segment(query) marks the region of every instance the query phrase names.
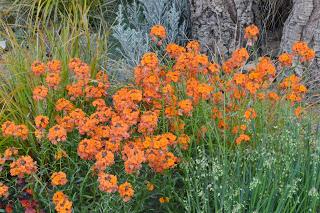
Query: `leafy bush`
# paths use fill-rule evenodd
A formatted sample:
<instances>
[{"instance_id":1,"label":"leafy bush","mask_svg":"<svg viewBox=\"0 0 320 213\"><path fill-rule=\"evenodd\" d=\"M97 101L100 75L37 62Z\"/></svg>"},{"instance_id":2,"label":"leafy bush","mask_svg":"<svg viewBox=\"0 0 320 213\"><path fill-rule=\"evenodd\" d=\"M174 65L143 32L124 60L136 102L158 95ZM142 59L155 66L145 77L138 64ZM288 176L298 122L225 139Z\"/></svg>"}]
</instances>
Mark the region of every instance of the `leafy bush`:
<instances>
[{"instance_id":1,"label":"leafy bush","mask_svg":"<svg viewBox=\"0 0 320 213\"><path fill-rule=\"evenodd\" d=\"M79 211L90 212L108 211L123 212L161 211L176 212L254 211L277 212L306 211L316 212L319 207L320 168L319 163L319 133L313 132L306 110L301 102L307 90L296 75L291 75L275 85L276 67L268 57L256 59L244 48L237 49L229 59L221 65L210 61L206 55L200 54L200 43L191 40L185 47L171 43L166 45L167 32L162 25L154 25L149 34L151 48L157 51L145 53L134 70L135 83L123 86L110 85L107 74L92 63L91 66L76 58L61 54L61 60L37 61L30 63L33 58L14 52L15 63L9 64L8 69L17 73L6 80L0 94L2 105L1 117L2 141L0 197L3 209L16 211L48 209L63 212ZM290 69L293 60L306 65L313 57L313 51L304 42L297 42L293 48L293 54L284 54L279 57L279 63L282 68ZM253 45L259 32L253 25L246 29L247 43ZM243 69L252 56L256 66L249 70Z\"/></svg>"}]
</instances>

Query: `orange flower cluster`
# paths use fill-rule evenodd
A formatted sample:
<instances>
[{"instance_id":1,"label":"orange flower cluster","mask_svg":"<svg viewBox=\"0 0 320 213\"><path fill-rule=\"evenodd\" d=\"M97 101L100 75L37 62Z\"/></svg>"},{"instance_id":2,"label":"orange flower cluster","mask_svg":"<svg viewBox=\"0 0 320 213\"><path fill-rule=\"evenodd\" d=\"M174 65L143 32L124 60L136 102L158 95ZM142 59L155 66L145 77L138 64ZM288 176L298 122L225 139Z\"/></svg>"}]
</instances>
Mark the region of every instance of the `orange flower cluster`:
<instances>
[{"instance_id":1,"label":"orange flower cluster","mask_svg":"<svg viewBox=\"0 0 320 213\"><path fill-rule=\"evenodd\" d=\"M143 140L143 147L147 150L145 151L146 155L146 161L151 168L157 172L161 173L163 171L174 167L178 161L178 159L173 153L169 151L170 146L175 146L177 143L176 139L177 137L171 133L165 133L165 134L154 136L153 138L147 137L146 137L144 142Z\"/></svg>"},{"instance_id":2,"label":"orange flower cluster","mask_svg":"<svg viewBox=\"0 0 320 213\"><path fill-rule=\"evenodd\" d=\"M46 116L40 115L35 118L35 127L36 125L35 135L38 140L40 140L45 137L45 130L47 127L49 123L49 118Z\"/></svg>"},{"instance_id":3,"label":"orange flower cluster","mask_svg":"<svg viewBox=\"0 0 320 213\"><path fill-rule=\"evenodd\" d=\"M60 73L61 71L61 62L58 60L53 60L51 61L50 61L47 63L48 71L52 73Z\"/></svg>"},{"instance_id":4,"label":"orange flower cluster","mask_svg":"<svg viewBox=\"0 0 320 213\"><path fill-rule=\"evenodd\" d=\"M294 43L292 49L293 53L300 58L300 62L308 62L314 59L315 57L315 51L313 49L309 48L307 43L302 41L297 41L299 42Z\"/></svg>"},{"instance_id":5,"label":"orange flower cluster","mask_svg":"<svg viewBox=\"0 0 320 213\"><path fill-rule=\"evenodd\" d=\"M166 31L165 27L164 27L161 25L155 25L151 28L150 33L151 40L154 42L157 42L157 45L160 46L162 45L162 41L166 38Z\"/></svg>"},{"instance_id":6,"label":"orange flower cluster","mask_svg":"<svg viewBox=\"0 0 320 213\"><path fill-rule=\"evenodd\" d=\"M138 126L138 131L141 133L148 134L146 133L151 133L151 134L156 130L158 121L158 116L156 112L148 111L141 116L140 122Z\"/></svg>"},{"instance_id":7,"label":"orange flower cluster","mask_svg":"<svg viewBox=\"0 0 320 213\"><path fill-rule=\"evenodd\" d=\"M9 196L9 187L4 184L1 182L0 183L0 198L3 197L5 198Z\"/></svg>"},{"instance_id":8,"label":"orange flower cluster","mask_svg":"<svg viewBox=\"0 0 320 213\"><path fill-rule=\"evenodd\" d=\"M55 210L59 213L71 213L72 211L72 207L73 203L69 200L68 196L66 195L61 191L58 191L54 193L52 200L55 206Z\"/></svg>"},{"instance_id":9,"label":"orange flower cluster","mask_svg":"<svg viewBox=\"0 0 320 213\"><path fill-rule=\"evenodd\" d=\"M30 175L36 172L37 170L36 162L29 156L22 156L17 159L10 164L10 172L11 176L17 176L21 178L22 178L26 175Z\"/></svg>"},{"instance_id":10,"label":"orange flower cluster","mask_svg":"<svg viewBox=\"0 0 320 213\"><path fill-rule=\"evenodd\" d=\"M245 36L244 34L245 39L253 41L253 42L257 40L258 38L259 32L259 28L255 25L254 24L247 26L245 29Z\"/></svg>"},{"instance_id":11,"label":"orange flower cluster","mask_svg":"<svg viewBox=\"0 0 320 213\"><path fill-rule=\"evenodd\" d=\"M233 53L230 59L223 63L222 68L225 73L230 74L236 70L242 67L249 58L249 54L247 50L244 48L240 48L233 52Z\"/></svg>"},{"instance_id":12,"label":"orange flower cluster","mask_svg":"<svg viewBox=\"0 0 320 213\"><path fill-rule=\"evenodd\" d=\"M48 136L49 141L53 144L57 144L57 143L66 141L67 139L67 132L65 128L59 125L56 125L54 126L49 129Z\"/></svg>"},{"instance_id":13,"label":"orange flower cluster","mask_svg":"<svg viewBox=\"0 0 320 213\"><path fill-rule=\"evenodd\" d=\"M54 172L51 176L51 182L52 186L61 186L65 185L68 181L67 177L65 173L60 171L61 172Z\"/></svg>"},{"instance_id":14,"label":"orange flower cluster","mask_svg":"<svg viewBox=\"0 0 320 213\"><path fill-rule=\"evenodd\" d=\"M240 134L240 135L236 140L236 144L238 144L238 145L242 143L240 142L244 142L242 141L247 142L251 139L250 138L248 135L244 134Z\"/></svg>"},{"instance_id":15,"label":"orange flower cluster","mask_svg":"<svg viewBox=\"0 0 320 213\"><path fill-rule=\"evenodd\" d=\"M23 140L25 140L27 139L29 134L29 130L28 130L27 126L23 125L17 125L10 121L7 121L3 123L1 127L2 131L2 135L5 137L14 136L15 138L19 138Z\"/></svg>"},{"instance_id":16,"label":"orange flower cluster","mask_svg":"<svg viewBox=\"0 0 320 213\"><path fill-rule=\"evenodd\" d=\"M148 181L147 182L146 187L148 191L153 191L155 189L155 185Z\"/></svg>"},{"instance_id":17,"label":"orange flower cluster","mask_svg":"<svg viewBox=\"0 0 320 213\"><path fill-rule=\"evenodd\" d=\"M0 166L6 163L6 161L14 159L15 156L18 155L18 150L14 147L10 147L6 149L3 154L0 154Z\"/></svg>"},{"instance_id":18,"label":"orange flower cluster","mask_svg":"<svg viewBox=\"0 0 320 213\"><path fill-rule=\"evenodd\" d=\"M47 97L48 93L48 88L47 88L44 86L38 86L34 88L33 93L33 98L35 101L39 101L43 100Z\"/></svg>"},{"instance_id":19,"label":"orange flower cluster","mask_svg":"<svg viewBox=\"0 0 320 213\"><path fill-rule=\"evenodd\" d=\"M127 174L136 175L146 165L158 174L173 168L180 162L181 150L188 150L193 138L200 143L200 139L207 137L209 126L218 127L217 133L228 132L228 139L239 145L250 141L254 121L258 116L254 108L257 102L272 104L287 99L293 104L300 102L307 91L297 76L293 75L283 80L279 85L280 91L270 87L276 78L276 68L269 57L261 57L256 65L244 70L244 66L251 56L246 48L237 49L221 66L209 60L208 56L200 53L200 43L192 40L184 47L172 43L164 47L166 53L159 59L156 52L145 53L134 70L135 84L120 88L108 97L109 82L108 75L102 71L95 73L90 66L77 58L71 59L66 67L59 60L53 60L45 64L38 61L34 62L31 68L36 77L46 74L45 78L39 78L43 84L34 89L32 98L36 101L45 100L49 92L55 106L54 119L50 121L46 115L38 115L35 119L35 136L39 139L49 141L58 147L54 155L56 161L68 155L64 150L67 139L78 138L77 153L82 160L92 162L92 171L97 177L100 191L111 193L118 192L126 203L134 196L133 186L128 182L118 185L118 177L108 172L119 167L116 163L121 162ZM30 156L22 156L10 164L12 176L22 177L37 172L37 166ZM187 125L191 117L204 115L198 106L212 104L211 118L200 119L208 122L196 131L192 138L185 133L191 128ZM3 136L13 136L26 140L29 135L26 126L7 121L1 125ZM72 212L72 203L63 192L59 191L52 196L57 212ZM52 186L64 185L68 182L66 174L62 172L54 172L51 177ZM310 60L311 51L307 50L304 44L294 46L294 53L305 60ZM61 90L56 90L60 85L62 70L69 73L69 84L64 87L66 97L56 93ZM161 26L154 26L149 34L161 40L166 38L165 29ZM0 165L17 155L17 149L9 148L0 159ZM256 40L260 30L250 25L246 31L246 39ZM292 66L291 55L282 54L278 59L283 66ZM303 109L298 107L294 111L298 118L301 114ZM147 187L151 192L155 187L149 184ZM170 201L165 197L160 200L164 203Z\"/></svg>"},{"instance_id":20,"label":"orange flower cluster","mask_svg":"<svg viewBox=\"0 0 320 213\"><path fill-rule=\"evenodd\" d=\"M167 45L166 50L167 54L172 58L176 59L181 55L186 52L186 49L185 48L173 43Z\"/></svg>"},{"instance_id":21,"label":"orange flower cluster","mask_svg":"<svg viewBox=\"0 0 320 213\"><path fill-rule=\"evenodd\" d=\"M293 56L291 54L287 53L281 53L283 54L279 55L278 59L280 63L283 67L291 67L293 62Z\"/></svg>"},{"instance_id":22,"label":"orange flower cluster","mask_svg":"<svg viewBox=\"0 0 320 213\"><path fill-rule=\"evenodd\" d=\"M293 104L296 102L301 102L303 97L306 93L307 92L307 88L302 84L299 82L301 81L300 78L293 74L284 79L280 84L279 87L284 90L286 94L286 98L291 101L292 105Z\"/></svg>"},{"instance_id":23,"label":"orange flower cluster","mask_svg":"<svg viewBox=\"0 0 320 213\"><path fill-rule=\"evenodd\" d=\"M96 161L94 166L94 170L95 169L99 171L103 171L107 169L106 168L111 166L115 163L114 160L114 155L111 151L103 150L99 152L95 155L95 159Z\"/></svg>"},{"instance_id":24,"label":"orange flower cluster","mask_svg":"<svg viewBox=\"0 0 320 213\"><path fill-rule=\"evenodd\" d=\"M256 114L255 110L252 108L248 108L245 113L244 115L246 120L250 120L256 118L257 115Z\"/></svg>"},{"instance_id":25,"label":"orange flower cluster","mask_svg":"<svg viewBox=\"0 0 320 213\"><path fill-rule=\"evenodd\" d=\"M191 113L193 109L192 101L189 99L185 100L183 100L179 102L178 101L179 113L178 111L179 115L181 115L191 116Z\"/></svg>"},{"instance_id":26,"label":"orange flower cluster","mask_svg":"<svg viewBox=\"0 0 320 213\"><path fill-rule=\"evenodd\" d=\"M34 61L31 66L32 72L37 76L39 76L45 73L46 69L46 65L43 63L39 61Z\"/></svg>"},{"instance_id":27,"label":"orange flower cluster","mask_svg":"<svg viewBox=\"0 0 320 213\"><path fill-rule=\"evenodd\" d=\"M170 201L169 197L160 197L159 200L159 202L163 204L164 203L168 203Z\"/></svg>"},{"instance_id":28,"label":"orange flower cluster","mask_svg":"<svg viewBox=\"0 0 320 213\"><path fill-rule=\"evenodd\" d=\"M126 202L130 201L134 194L134 191L131 184L127 182L124 183L120 185L119 184L119 188L118 190L120 194L120 195L123 199Z\"/></svg>"},{"instance_id":29,"label":"orange flower cluster","mask_svg":"<svg viewBox=\"0 0 320 213\"><path fill-rule=\"evenodd\" d=\"M54 158L55 156L55 160L59 160L68 156L66 152L64 150L60 150L56 152Z\"/></svg>"},{"instance_id":30,"label":"orange flower cluster","mask_svg":"<svg viewBox=\"0 0 320 213\"><path fill-rule=\"evenodd\" d=\"M100 172L98 176L99 188L101 191L111 193L116 192L118 189L117 181L117 177L113 175L107 174L103 172Z\"/></svg>"},{"instance_id":31,"label":"orange flower cluster","mask_svg":"<svg viewBox=\"0 0 320 213\"><path fill-rule=\"evenodd\" d=\"M102 145L101 141L96 140L92 139L84 139L79 143L77 151L79 156L84 160L94 160L97 153L102 149Z\"/></svg>"}]
</instances>

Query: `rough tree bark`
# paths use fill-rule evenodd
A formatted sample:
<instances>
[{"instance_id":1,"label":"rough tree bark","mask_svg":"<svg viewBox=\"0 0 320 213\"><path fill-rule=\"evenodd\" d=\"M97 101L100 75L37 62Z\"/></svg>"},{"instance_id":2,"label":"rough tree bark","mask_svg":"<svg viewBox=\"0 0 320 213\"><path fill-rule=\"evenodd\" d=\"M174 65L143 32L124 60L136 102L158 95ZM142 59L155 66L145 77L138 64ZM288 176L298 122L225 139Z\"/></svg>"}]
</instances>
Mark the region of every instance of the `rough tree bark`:
<instances>
[{"instance_id":1,"label":"rough tree bark","mask_svg":"<svg viewBox=\"0 0 320 213\"><path fill-rule=\"evenodd\" d=\"M243 28L248 25L254 23L261 27L264 23L270 21L262 18L268 17L269 10L260 6L267 1L271 5L274 0L190 0L192 37L200 41L204 47L203 51L210 53L220 54L221 56L230 54L236 48L241 44L243 33ZM291 0L284 0L285 4L290 1L289 8L284 7L283 12L287 18L284 23L280 23L277 30L269 33L273 39L273 46L277 55L281 51L291 52L291 46L295 41L302 40L308 42L311 47L315 49L317 57L311 67L310 72L306 73L309 88L316 94L320 94L320 12L320 0ZM274 34L279 34L278 39ZM267 31L264 35L268 35Z\"/></svg>"},{"instance_id":2,"label":"rough tree bark","mask_svg":"<svg viewBox=\"0 0 320 213\"><path fill-rule=\"evenodd\" d=\"M252 11L253 0L190 0L191 12L192 33L193 37L199 40L204 45L204 49L223 55L227 55L234 50L239 43L241 36L240 32L243 27L253 22L253 9Z\"/></svg>"},{"instance_id":3,"label":"rough tree bark","mask_svg":"<svg viewBox=\"0 0 320 213\"><path fill-rule=\"evenodd\" d=\"M309 88L309 90L313 92L313 98L319 101L320 99L320 34L320 0L295 0L294 3L293 8L289 16L284 25L284 27L281 42L281 50L284 51L290 52L293 43L298 40L302 40L308 42L310 46L312 46L315 51L317 56L314 61L311 65L309 71L306 73L301 72L301 70L298 70L298 74L303 76L306 83Z\"/></svg>"}]
</instances>

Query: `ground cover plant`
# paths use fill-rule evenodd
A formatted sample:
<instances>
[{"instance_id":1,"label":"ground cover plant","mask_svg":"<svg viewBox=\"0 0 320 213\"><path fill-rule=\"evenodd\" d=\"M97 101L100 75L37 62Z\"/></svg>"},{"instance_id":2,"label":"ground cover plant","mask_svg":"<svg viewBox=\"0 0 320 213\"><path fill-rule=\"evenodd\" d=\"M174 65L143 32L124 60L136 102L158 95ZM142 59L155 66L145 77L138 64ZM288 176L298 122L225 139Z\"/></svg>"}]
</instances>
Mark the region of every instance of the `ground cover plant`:
<instances>
[{"instance_id":1,"label":"ground cover plant","mask_svg":"<svg viewBox=\"0 0 320 213\"><path fill-rule=\"evenodd\" d=\"M256 57L254 44L259 34L259 29L253 25L246 28L247 47L235 50L230 59L220 63L211 61L206 55L200 53L201 45L196 41L189 41L185 47L172 43L165 45L167 33L163 26L155 25L150 30L150 48L154 51L145 53L134 70L134 82L126 85L112 85L107 72L98 68L97 64L67 55L63 58L37 57L18 62L9 66L9 70L25 70L19 75L14 75L2 83L0 96L2 105L1 118L1 159L0 208L7 212L107 212L316 212L320 208L319 199L320 176L319 159L319 132L315 130L307 110L302 101L308 90L293 72L295 66L307 66L316 55L303 41L297 41L292 48L292 53L282 53L275 64L269 57ZM250 61L254 66L246 66ZM20 87L27 88L21 92Z\"/></svg>"}]
</instances>

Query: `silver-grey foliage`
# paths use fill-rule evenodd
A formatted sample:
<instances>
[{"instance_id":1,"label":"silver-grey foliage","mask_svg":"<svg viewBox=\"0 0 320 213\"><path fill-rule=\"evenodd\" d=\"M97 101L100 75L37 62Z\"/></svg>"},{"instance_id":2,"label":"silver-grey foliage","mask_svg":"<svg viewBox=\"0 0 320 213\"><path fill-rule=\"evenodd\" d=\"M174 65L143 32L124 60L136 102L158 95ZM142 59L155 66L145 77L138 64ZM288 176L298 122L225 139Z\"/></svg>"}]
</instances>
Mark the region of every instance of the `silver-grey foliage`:
<instances>
[{"instance_id":1,"label":"silver-grey foliage","mask_svg":"<svg viewBox=\"0 0 320 213\"><path fill-rule=\"evenodd\" d=\"M187 0L139 0L129 4L120 4L118 9L115 26L113 28L113 38L117 41L118 45L116 49L116 55L120 55L125 62L132 67L138 64L141 57L144 53L150 51L152 47L149 35L150 28L154 25L160 24L166 27L167 33L167 38L163 43L168 43L186 40L186 24L185 20L182 20L183 14L186 10Z\"/></svg>"}]
</instances>

